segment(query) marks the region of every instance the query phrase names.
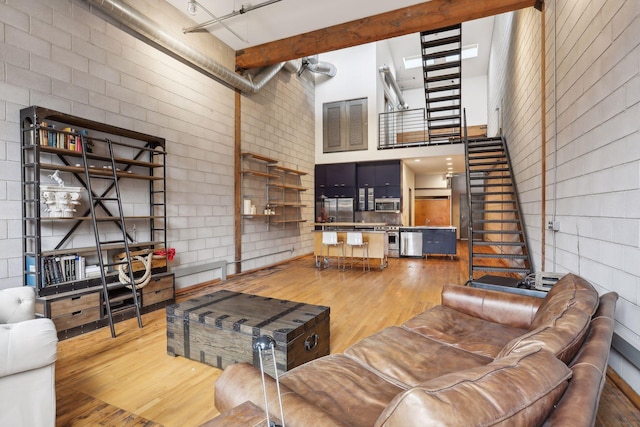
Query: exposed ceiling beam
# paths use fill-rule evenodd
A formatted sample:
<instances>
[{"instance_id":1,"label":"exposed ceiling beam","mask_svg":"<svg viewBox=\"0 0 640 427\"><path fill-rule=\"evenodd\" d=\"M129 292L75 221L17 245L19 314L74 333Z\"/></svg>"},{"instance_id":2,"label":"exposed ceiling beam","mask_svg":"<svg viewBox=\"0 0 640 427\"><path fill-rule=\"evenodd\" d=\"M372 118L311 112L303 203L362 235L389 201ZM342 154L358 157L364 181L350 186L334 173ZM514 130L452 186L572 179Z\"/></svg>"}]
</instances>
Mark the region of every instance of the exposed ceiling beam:
<instances>
[{"instance_id":1,"label":"exposed ceiling beam","mask_svg":"<svg viewBox=\"0 0 640 427\"><path fill-rule=\"evenodd\" d=\"M247 69L261 67L276 63L386 39L413 33L445 27L463 22L534 6L537 0L432 0L427 2L318 30L236 51L236 69Z\"/></svg>"}]
</instances>

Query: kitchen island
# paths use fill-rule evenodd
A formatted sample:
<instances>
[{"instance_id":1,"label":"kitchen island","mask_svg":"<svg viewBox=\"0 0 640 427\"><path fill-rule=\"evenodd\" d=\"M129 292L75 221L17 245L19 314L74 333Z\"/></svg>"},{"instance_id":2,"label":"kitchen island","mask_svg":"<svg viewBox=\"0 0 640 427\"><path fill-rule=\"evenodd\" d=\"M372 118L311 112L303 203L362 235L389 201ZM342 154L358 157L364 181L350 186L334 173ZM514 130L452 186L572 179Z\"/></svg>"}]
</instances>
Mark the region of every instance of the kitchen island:
<instances>
[{"instance_id":1,"label":"kitchen island","mask_svg":"<svg viewBox=\"0 0 640 427\"><path fill-rule=\"evenodd\" d=\"M388 265L388 241L386 231L362 230L356 230L362 232L364 242L368 242L369 260L379 259L381 270ZM316 266L319 267L324 263L329 262L324 258L333 257L344 256L344 259L351 256L351 248L346 245L347 235L347 231L341 231L337 230L338 240L344 242L344 254L340 248L334 246L326 247L322 246L322 231L314 231L314 254L316 262ZM343 224L351 224L350 227L354 227L354 224L360 225L364 224L373 224L375 223L317 223L317 225L332 225L337 228L346 226ZM362 259L363 255L363 249L359 247L353 247L353 257ZM372 228L375 226L371 225L368 228Z\"/></svg>"},{"instance_id":2,"label":"kitchen island","mask_svg":"<svg viewBox=\"0 0 640 427\"><path fill-rule=\"evenodd\" d=\"M352 230L369 229L373 230L377 227L382 227L386 225L386 223L360 222L318 222L314 223L314 227L320 227L321 230Z\"/></svg>"}]
</instances>

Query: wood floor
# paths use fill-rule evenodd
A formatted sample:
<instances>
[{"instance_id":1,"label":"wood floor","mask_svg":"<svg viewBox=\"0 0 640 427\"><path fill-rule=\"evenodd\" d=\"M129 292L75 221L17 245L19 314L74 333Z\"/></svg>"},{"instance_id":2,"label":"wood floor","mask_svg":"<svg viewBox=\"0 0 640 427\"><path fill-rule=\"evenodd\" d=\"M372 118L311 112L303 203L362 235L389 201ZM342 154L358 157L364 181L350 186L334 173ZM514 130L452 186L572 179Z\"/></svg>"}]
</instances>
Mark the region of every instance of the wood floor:
<instances>
[{"instance_id":1,"label":"wood floor","mask_svg":"<svg viewBox=\"0 0 640 427\"><path fill-rule=\"evenodd\" d=\"M214 382L221 370L181 357L168 356L166 352L166 323L164 309L143 316L144 328L138 329L135 319L116 324L117 338L110 338L109 327L60 342L56 368L57 426L197 426L219 414L213 404ZM313 257L309 256L257 272L237 276L226 281L179 294L179 301L220 289L227 289L331 307L331 353L341 352L351 344L387 326L399 324L427 308L440 303L440 290L445 283L463 284L467 277L465 254L467 247L459 247L459 259L452 260L448 257L431 257L427 260L405 259L391 259L388 268L382 271L372 265L372 271L364 273L359 269L338 272L334 264L322 272L315 268ZM597 422L599 426L640 425L640 412L609 379L602 395Z\"/></svg>"}]
</instances>

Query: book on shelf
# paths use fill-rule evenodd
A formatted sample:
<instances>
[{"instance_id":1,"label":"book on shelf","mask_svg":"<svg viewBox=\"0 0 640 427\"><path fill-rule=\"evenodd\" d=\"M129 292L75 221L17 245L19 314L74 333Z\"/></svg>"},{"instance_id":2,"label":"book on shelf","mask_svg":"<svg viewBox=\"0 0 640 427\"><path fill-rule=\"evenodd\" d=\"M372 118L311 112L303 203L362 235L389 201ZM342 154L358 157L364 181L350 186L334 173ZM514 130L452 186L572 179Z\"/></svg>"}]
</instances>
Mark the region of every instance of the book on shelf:
<instances>
[{"instance_id":1,"label":"book on shelf","mask_svg":"<svg viewBox=\"0 0 640 427\"><path fill-rule=\"evenodd\" d=\"M56 125L44 121L40 123L39 135L40 145L65 149L71 151L82 152L82 140L80 134L84 135L86 137L87 133L84 129L77 132L76 129L68 127L63 128L61 132L56 130Z\"/></svg>"},{"instance_id":2,"label":"book on shelf","mask_svg":"<svg viewBox=\"0 0 640 427\"><path fill-rule=\"evenodd\" d=\"M85 257L73 254L62 256L47 256L41 258L42 263L41 267L42 281L43 286L48 286L71 281L87 279L85 272ZM27 284L30 286L35 286L35 261L33 257L27 257ZM33 265L33 275L29 274Z\"/></svg>"}]
</instances>

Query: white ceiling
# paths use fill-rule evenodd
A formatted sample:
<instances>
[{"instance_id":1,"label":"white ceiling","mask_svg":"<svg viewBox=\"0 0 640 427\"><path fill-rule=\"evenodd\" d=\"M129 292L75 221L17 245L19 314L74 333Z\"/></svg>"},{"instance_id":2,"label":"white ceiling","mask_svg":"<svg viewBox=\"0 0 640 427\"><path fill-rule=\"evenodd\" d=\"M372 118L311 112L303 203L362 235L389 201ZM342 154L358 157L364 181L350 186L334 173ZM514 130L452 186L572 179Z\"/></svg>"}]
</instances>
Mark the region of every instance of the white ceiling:
<instances>
[{"instance_id":1,"label":"white ceiling","mask_svg":"<svg viewBox=\"0 0 640 427\"><path fill-rule=\"evenodd\" d=\"M212 13L217 19L243 9L265 4L265 6L223 20L206 27L207 30L233 49L237 50L336 25L424 2L424 0L321 0L258 0L254 3L244 0L197 0L197 13L193 16L187 12L189 0L165 0L194 21L194 25L213 20ZM463 64L463 78L487 75L490 43L492 37L493 17L463 23L463 46L479 44L479 54L477 58L465 60ZM393 58L398 83L402 90L422 88L422 68L416 68L408 70L404 69L402 58L421 54L419 34L417 33L386 40ZM417 173L425 171L442 173L447 171L447 157L435 157L422 158L419 163L411 159L406 160L409 166ZM453 156L454 172L464 172L464 156Z\"/></svg>"},{"instance_id":2,"label":"white ceiling","mask_svg":"<svg viewBox=\"0 0 640 427\"><path fill-rule=\"evenodd\" d=\"M239 38L219 24L207 27L210 32L235 50L257 45L359 19L424 2L424 0L319 0L281 0L222 21L228 27L240 37ZM267 2L267 0L250 1L246 0L197 0L197 2L218 18L250 6L256 6ZM197 6L197 14L190 17L198 24L213 19L201 8ZM165 0L186 15L188 0Z\"/></svg>"}]
</instances>

